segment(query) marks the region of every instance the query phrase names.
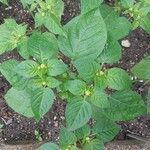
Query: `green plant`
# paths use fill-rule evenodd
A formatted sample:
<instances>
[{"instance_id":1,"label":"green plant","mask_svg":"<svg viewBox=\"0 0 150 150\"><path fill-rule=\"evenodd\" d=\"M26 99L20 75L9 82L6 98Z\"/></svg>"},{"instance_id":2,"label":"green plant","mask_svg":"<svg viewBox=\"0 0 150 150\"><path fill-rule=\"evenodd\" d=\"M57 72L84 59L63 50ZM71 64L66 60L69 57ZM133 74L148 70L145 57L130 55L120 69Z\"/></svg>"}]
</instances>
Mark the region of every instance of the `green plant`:
<instances>
[{"instance_id":1,"label":"green plant","mask_svg":"<svg viewBox=\"0 0 150 150\"><path fill-rule=\"evenodd\" d=\"M132 21L133 29L134 29L140 26L149 33L150 33L150 29L148 27L150 24L150 1L148 0L139 0L137 3L136 0L116 0L116 9L120 11L123 11L125 15L126 14L127 14L131 17L129 17Z\"/></svg>"},{"instance_id":2,"label":"green plant","mask_svg":"<svg viewBox=\"0 0 150 150\"><path fill-rule=\"evenodd\" d=\"M28 7L35 20L35 30L29 31L26 25L18 24L12 19L6 19L4 23L0 26L0 54L11 50L17 47L19 54L25 59L21 61L14 60L14 59L6 61L0 64L0 71L12 86L5 95L5 99L8 105L16 112L27 117L33 117L38 121L46 114L53 104L56 98L55 94L67 102L65 113L66 123L61 129L60 134L59 146L52 143L47 143L40 147L39 150L47 150L51 147L51 150L59 149L66 150L76 150L80 149L87 150L100 150L104 149L104 144L114 138L121 128L114 122L119 121L132 119L147 112L141 96L131 90L132 83L130 77L126 71L120 68L105 68L106 63L112 64L118 61L121 57L121 47L118 41L129 33L131 29L131 25L126 18L120 16L110 7L101 3L104 1L94 0L81 0L81 14L73 19L64 26L60 25L60 17L63 11L63 2L59 0L33 1L28 1L22 0L24 7ZM60 52L70 60L70 64L65 64L60 58ZM91 128L87 123L92 119L93 126ZM35 8L37 11L35 18L32 12ZM43 30L46 27L49 31ZM52 33L58 34L56 36Z\"/></svg>"},{"instance_id":3,"label":"green plant","mask_svg":"<svg viewBox=\"0 0 150 150\"><path fill-rule=\"evenodd\" d=\"M147 58L142 59L139 63L135 65L132 69L133 74L140 79L142 79L146 81L146 83L149 83L150 81L150 57L145 57ZM147 108L147 113L150 113L150 88L148 92Z\"/></svg>"}]
</instances>

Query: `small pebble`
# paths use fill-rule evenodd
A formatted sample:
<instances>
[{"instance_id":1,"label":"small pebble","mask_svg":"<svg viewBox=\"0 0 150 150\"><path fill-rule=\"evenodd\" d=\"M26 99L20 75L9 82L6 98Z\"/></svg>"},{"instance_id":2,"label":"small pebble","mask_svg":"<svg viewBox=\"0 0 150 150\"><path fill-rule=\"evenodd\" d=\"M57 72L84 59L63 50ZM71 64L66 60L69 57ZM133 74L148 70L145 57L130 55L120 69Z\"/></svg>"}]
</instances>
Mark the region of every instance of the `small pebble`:
<instances>
[{"instance_id":1,"label":"small pebble","mask_svg":"<svg viewBox=\"0 0 150 150\"><path fill-rule=\"evenodd\" d=\"M129 48L131 45L132 44L128 41L130 40L122 40L121 45L124 47Z\"/></svg>"}]
</instances>

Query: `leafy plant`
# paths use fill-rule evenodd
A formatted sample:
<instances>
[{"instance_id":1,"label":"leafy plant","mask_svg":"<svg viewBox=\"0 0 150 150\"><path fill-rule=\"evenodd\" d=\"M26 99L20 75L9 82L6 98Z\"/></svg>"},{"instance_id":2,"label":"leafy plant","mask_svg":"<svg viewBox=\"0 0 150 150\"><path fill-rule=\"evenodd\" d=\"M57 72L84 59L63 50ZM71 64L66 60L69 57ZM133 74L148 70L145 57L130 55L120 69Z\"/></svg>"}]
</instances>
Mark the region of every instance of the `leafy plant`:
<instances>
[{"instance_id":1,"label":"leafy plant","mask_svg":"<svg viewBox=\"0 0 150 150\"><path fill-rule=\"evenodd\" d=\"M21 0L24 6L29 9L35 21L35 30L29 31L26 25L18 24L12 19L6 19L4 23L0 26L0 32L2 36L0 38L0 54L17 48L19 54L23 57L22 61L13 60L8 60L0 64L0 71L12 86L5 95L5 99L8 105L16 112L27 117L32 117L39 121L49 110L58 96L67 103L65 112L66 122L61 129L60 134L59 146L53 143L47 143L41 146L38 150L47 150L51 147L51 150L61 149L66 150L76 150L80 149L87 150L97 150L104 149L104 144L114 138L121 128L114 122L132 119L147 112L143 101L140 95L131 90L132 82L127 72L120 68L106 68L104 64L108 63L112 64L118 61L121 57L121 47L118 41L129 33L131 29L131 25L126 18L122 17L110 7L102 3L104 1L94 0L81 0L81 14L70 21L63 27L60 22L60 18L63 12L64 5L61 0L45 0L47 1L36 0L38 1L30 0L31 1ZM60 53L64 56L69 57L70 63L66 65L60 58ZM88 123L91 119L93 126L89 126ZM34 9L38 12L34 15L32 12Z\"/></svg>"},{"instance_id":2,"label":"leafy plant","mask_svg":"<svg viewBox=\"0 0 150 150\"><path fill-rule=\"evenodd\" d=\"M117 0L116 3L116 8L122 11L123 9L124 13L125 14L129 14L130 18L132 21L133 29L134 29L140 26L149 33L150 33L150 29L148 27L150 24L149 17L150 19L150 1L148 0L139 0L137 3L136 0L119 0L119 1Z\"/></svg>"}]
</instances>

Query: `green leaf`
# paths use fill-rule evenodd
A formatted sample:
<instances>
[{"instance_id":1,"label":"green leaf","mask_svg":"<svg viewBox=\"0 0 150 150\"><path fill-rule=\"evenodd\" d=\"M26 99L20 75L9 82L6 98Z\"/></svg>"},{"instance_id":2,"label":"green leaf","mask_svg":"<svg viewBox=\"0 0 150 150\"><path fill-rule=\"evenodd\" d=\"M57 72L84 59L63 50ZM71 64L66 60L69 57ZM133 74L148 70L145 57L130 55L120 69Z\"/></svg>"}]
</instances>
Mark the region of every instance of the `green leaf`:
<instances>
[{"instance_id":1,"label":"green leaf","mask_svg":"<svg viewBox=\"0 0 150 150\"><path fill-rule=\"evenodd\" d=\"M93 133L98 134L97 137L103 141L105 143L110 141L114 139L115 136L119 133L120 129L120 127L114 122L108 118L103 114L102 113L99 109L98 109L94 110L94 118L96 121L92 129L93 131ZM95 109L95 107L93 108Z\"/></svg>"},{"instance_id":2,"label":"green leaf","mask_svg":"<svg viewBox=\"0 0 150 150\"><path fill-rule=\"evenodd\" d=\"M89 58L82 58L84 59L80 59L73 62L73 64L76 68L79 74L79 77L83 79L85 81L92 81L94 78L97 71L98 70L101 68L99 64L93 60L89 60Z\"/></svg>"},{"instance_id":3,"label":"green leaf","mask_svg":"<svg viewBox=\"0 0 150 150\"><path fill-rule=\"evenodd\" d=\"M69 130L73 131L77 129L82 127L83 126L88 122L92 115L92 111L91 107L89 103L81 99L77 99L79 98L75 99L76 100L72 101L67 105L65 114L66 118L67 126L69 129Z\"/></svg>"},{"instance_id":4,"label":"green leaf","mask_svg":"<svg viewBox=\"0 0 150 150\"><path fill-rule=\"evenodd\" d=\"M61 61L56 59L52 59L48 61L48 74L51 76L56 76L64 73L65 71L66 73L67 68L65 64Z\"/></svg>"},{"instance_id":5,"label":"green leaf","mask_svg":"<svg viewBox=\"0 0 150 150\"><path fill-rule=\"evenodd\" d=\"M81 13L83 14L88 12L94 9L99 7L99 5L104 1L102 0L81 0Z\"/></svg>"},{"instance_id":6,"label":"green leaf","mask_svg":"<svg viewBox=\"0 0 150 150\"><path fill-rule=\"evenodd\" d=\"M37 75L37 71L38 65L35 61L30 60L26 60L24 61L23 61L20 63L14 68L15 72L24 77L29 78L33 77Z\"/></svg>"},{"instance_id":7,"label":"green leaf","mask_svg":"<svg viewBox=\"0 0 150 150\"><path fill-rule=\"evenodd\" d=\"M113 89L118 90L128 89L130 88L132 83L130 78L128 74L123 69L117 68L111 68L113 69L109 69L108 72L107 78L108 82L108 86Z\"/></svg>"},{"instance_id":8,"label":"green leaf","mask_svg":"<svg viewBox=\"0 0 150 150\"><path fill-rule=\"evenodd\" d=\"M6 96L5 94L5 99L8 105L16 112L27 117L33 117L34 115L32 111L31 106L30 99L31 101L31 95L28 91L24 90L19 90L12 88L7 92Z\"/></svg>"},{"instance_id":9,"label":"green leaf","mask_svg":"<svg viewBox=\"0 0 150 150\"><path fill-rule=\"evenodd\" d=\"M34 117L38 120L40 119L48 112L52 105L54 101L55 96L54 95L53 91L51 89L47 88L41 88L34 90L32 93L31 103L33 114L34 112Z\"/></svg>"},{"instance_id":10,"label":"green leaf","mask_svg":"<svg viewBox=\"0 0 150 150\"><path fill-rule=\"evenodd\" d=\"M150 80L150 59L144 59L141 61L132 68L132 71L134 75L141 79L148 80Z\"/></svg>"},{"instance_id":11,"label":"green leaf","mask_svg":"<svg viewBox=\"0 0 150 150\"><path fill-rule=\"evenodd\" d=\"M56 144L52 143L46 143L44 144L37 149L40 150L49 150L47 149L56 150L60 150L60 149Z\"/></svg>"},{"instance_id":12,"label":"green leaf","mask_svg":"<svg viewBox=\"0 0 150 150\"><path fill-rule=\"evenodd\" d=\"M120 2L122 7L127 9L133 6L136 1L134 0L121 0Z\"/></svg>"},{"instance_id":13,"label":"green leaf","mask_svg":"<svg viewBox=\"0 0 150 150\"><path fill-rule=\"evenodd\" d=\"M106 91L99 89L101 88L95 88L92 93L91 97L89 99L90 102L96 106L102 108L106 108L110 107L110 104L108 100L108 95L104 92Z\"/></svg>"},{"instance_id":14,"label":"green leaf","mask_svg":"<svg viewBox=\"0 0 150 150\"><path fill-rule=\"evenodd\" d=\"M120 39L125 37L126 36L127 36L131 29L131 25L129 21L124 17L120 17L118 13L112 8L107 5L102 5L101 4L100 9L102 16L103 17L107 28L108 36L112 38L111 39L118 41Z\"/></svg>"},{"instance_id":15,"label":"green leaf","mask_svg":"<svg viewBox=\"0 0 150 150\"><path fill-rule=\"evenodd\" d=\"M105 24L102 17L101 16L99 9L94 9L94 10L87 13L81 16L77 17L72 20L66 25L65 24L65 29L67 33L67 37L59 36L58 41L61 52L73 60L82 59L85 57L87 57L91 59L95 59L103 50L106 42L107 37L107 33Z\"/></svg>"},{"instance_id":16,"label":"green leaf","mask_svg":"<svg viewBox=\"0 0 150 150\"><path fill-rule=\"evenodd\" d=\"M150 13L148 13L144 18L142 22L141 26L146 32L150 34Z\"/></svg>"},{"instance_id":17,"label":"green leaf","mask_svg":"<svg viewBox=\"0 0 150 150\"><path fill-rule=\"evenodd\" d=\"M57 41L55 41L55 38L51 37L52 38L52 42L48 37L50 36L45 36L45 34L41 34L36 32L37 33L35 33L29 38L28 43L28 48L30 52L31 56L32 56L40 61L48 60L49 59L55 56L56 56L57 52L58 54L58 50L57 48L54 44L58 45L57 44Z\"/></svg>"},{"instance_id":18,"label":"green leaf","mask_svg":"<svg viewBox=\"0 0 150 150\"><path fill-rule=\"evenodd\" d=\"M74 133L63 127L62 127L60 132L59 139L60 139L59 142L61 148L67 148L68 146L73 144L76 143L77 139Z\"/></svg>"},{"instance_id":19,"label":"green leaf","mask_svg":"<svg viewBox=\"0 0 150 150\"><path fill-rule=\"evenodd\" d=\"M97 139L95 139L93 140L88 143L87 143L83 146L83 150L104 150L104 145L102 141Z\"/></svg>"},{"instance_id":20,"label":"green leaf","mask_svg":"<svg viewBox=\"0 0 150 150\"><path fill-rule=\"evenodd\" d=\"M30 54L28 48L28 43L27 45L29 37L24 37L20 42L18 45L18 51L21 56L25 59L29 59L30 58Z\"/></svg>"},{"instance_id":21,"label":"green leaf","mask_svg":"<svg viewBox=\"0 0 150 150\"><path fill-rule=\"evenodd\" d=\"M1 3L8 5L8 0L0 0Z\"/></svg>"},{"instance_id":22,"label":"green leaf","mask_svg":"<svg viewBox=\"0 0 150 150\"><path fill-rule=\"evenodd\" d=\"M76 95L80 95L84 94L84 92L86 89L86 83L83 81L76 79L74 80L69 80L66 84L67 89L73 94Z\"/></svg>"},{"instance_id":23,"label":"green leaf","mask_svg":"<svg viewBox=\"0 0 150 150\"><path fill-rule=\"evenodd\" d=\"M104 49L102 53L99 55L97 59L99 63L115 63L119 61L121 57L122 53L120 43L119 45L118 41L114 40L115 39L108 38L107 44L106 44Z\"/></svg>"},{"instance_id":24,"label":"green leaf","mask_svg":"<svg viewBox=\"0 0 150 150\"><path fill-rule=\"evenodd\" d=\"M76 130L75 129L75 134L78 140L80 140L90 135L90 127L88 125L84 125L84 126Z\"/></svg>"},{"instance_id":25,"label":"green leaf","mask_svg":"<svg viewBox=\"0 0 150 150\"><path fill-rule=\"evenodd\" d=\"M61 15L63 14L64 8L64 4L62 0L46 0L44 3L43 1L39 3L39 4L41 8L37 9L40 11L35 14L35 21L36 27L38 26L45 25L49 31L50 31L55 34L65 35L65 33L62 26L61 25L60 20L61 22Z\"/></svg>"},{"instance_id":26,"label":"green leaf","mask_svg":"<svg viewBox=\"0 0 150 150\"><path fill-rule=\"evenodd\" d=\"M13 59L6 61L0 64L0 71L2 74L7 80L11 85L17 89L25 89L27 87L29 80L17 74L16 73L14 70L14 69L19 63L19 62Z\"/></svg>"},{"instance_id":27,"label":"green leaf","mask_svg":"<svg viewBox=\"0 0 150 150\"><path fill-rule=\"evenodd\" d=\"M17 47L21 40L25 37L26 29L27 27L23 25L22 24L18 25L15 20L11 19L6 19L4 23L1 25L0 26L0 53L1 54L7 51L10 51Z\"/></svg>"},{"instance_id":28,"label":"green leaf","mask_svg":"<svg viewBox=\"0 0 150 150\"><path fill-rule=\"evenodd\" d=\"M105 114L111 119L115 121L120 121L134 119L134 118L144 114L146 113L146 108L144 104L144 102L140 95L135 92L127 90L123 91L119 91L114 93L109 99L110 105L111 107L107 109L104 110Z\"/></svg>"}]
</instances>

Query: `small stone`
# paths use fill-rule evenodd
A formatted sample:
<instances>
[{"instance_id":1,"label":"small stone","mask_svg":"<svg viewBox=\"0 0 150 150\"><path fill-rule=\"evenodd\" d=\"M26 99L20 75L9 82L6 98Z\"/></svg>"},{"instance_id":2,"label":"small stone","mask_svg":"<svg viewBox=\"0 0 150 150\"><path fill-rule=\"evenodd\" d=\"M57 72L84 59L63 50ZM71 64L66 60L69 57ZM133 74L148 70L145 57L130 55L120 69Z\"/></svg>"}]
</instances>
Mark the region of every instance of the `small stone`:
<instances>
[{"instance_id":1,"label":"small stone","mask_svg":"<svg viewBox=\"0 0 150 150\"><path fill-rule=\"evenodd\" d=\"M124 47L129 48L131 45L132 44L128 41L130 40L122 40L121 45Z\"/></svg>"}]
</instances>

